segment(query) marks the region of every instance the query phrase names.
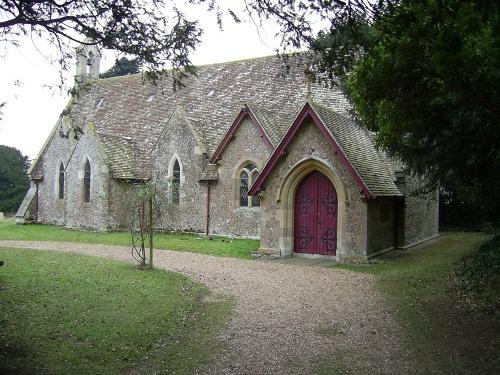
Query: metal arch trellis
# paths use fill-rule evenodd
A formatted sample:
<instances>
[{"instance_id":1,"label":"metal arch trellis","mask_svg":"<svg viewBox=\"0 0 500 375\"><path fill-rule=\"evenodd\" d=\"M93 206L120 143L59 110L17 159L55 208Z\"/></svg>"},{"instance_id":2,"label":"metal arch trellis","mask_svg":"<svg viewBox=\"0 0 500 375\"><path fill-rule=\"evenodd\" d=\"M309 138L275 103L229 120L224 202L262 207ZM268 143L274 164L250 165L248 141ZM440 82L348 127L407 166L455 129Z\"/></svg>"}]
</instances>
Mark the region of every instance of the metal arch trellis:
<instances>
[{"instance_id":1,"label":"metal arch trellis","mask_svg":"<svg viewBox=\"0 0 500 375\"><path fill-rule=\"evenodd\" d=\"M146 214L150 212L146 209L146 199L140 199L135 205L133 209L132 220L130 229L131 237L131 252L133 259L139 263L140 265L145 267L147 258L146 253L146 247L148 243L150 243L154 229L157 225L162 223L161 216L161 211L157 195L156 194L152 194L147 201L149 201L149 210L153 210L154 212L149 218L153 220L148 220ZM150 263L152 266L152 262L150 258Z\"/></svg>"}]
</instances>

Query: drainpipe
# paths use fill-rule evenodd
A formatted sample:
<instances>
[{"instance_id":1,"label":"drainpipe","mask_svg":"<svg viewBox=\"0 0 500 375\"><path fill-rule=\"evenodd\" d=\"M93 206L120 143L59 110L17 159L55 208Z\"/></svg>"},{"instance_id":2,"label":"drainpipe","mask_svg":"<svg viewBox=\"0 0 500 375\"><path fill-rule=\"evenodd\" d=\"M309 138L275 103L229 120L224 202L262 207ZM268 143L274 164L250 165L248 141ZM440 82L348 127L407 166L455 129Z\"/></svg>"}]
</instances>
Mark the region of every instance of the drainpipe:
<instances>
[{"instance_id":1,"label":"drainpipe","mask_svg":"<svg viewBox=\"0 0 500 375\"><path fill-rule=\"evenodd\" d=\"M208 237L209 233L210 217L210 203L211 191L211 187L210 183L207 183L207 198L206 217L206 234Z\"/></svg>"}]
</instances>

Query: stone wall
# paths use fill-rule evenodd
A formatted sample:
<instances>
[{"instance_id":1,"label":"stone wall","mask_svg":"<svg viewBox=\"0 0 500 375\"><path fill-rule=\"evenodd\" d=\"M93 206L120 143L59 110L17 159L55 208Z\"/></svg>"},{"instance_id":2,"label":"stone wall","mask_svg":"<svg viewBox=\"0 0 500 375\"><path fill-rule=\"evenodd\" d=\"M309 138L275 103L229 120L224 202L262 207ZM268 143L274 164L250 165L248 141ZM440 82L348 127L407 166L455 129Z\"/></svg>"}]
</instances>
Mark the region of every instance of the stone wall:
<instances>
[{"instance_id":1,"label":"stone wall","mask_svg":"<svg viewBox=\"0 0 500 375\"><path fill-rule=\"evenodd\" d=\"M63 225L69 228L82 228L96 230L104 230L108 229L107 220L108 188L109 172L103 159L92 124L87 124L83 129L83 133L77 141L70 133L67 137L62 137L57 128L49 140L45 151L38 162L38 168L43 168L43 178L38 185L38 221L42 223L49 223ZM90 202L84 202L83 195L83 187L84 165L87 158L91 163L91 197ZM65 167L64 199L59 199L59 168L61 161Z\"/></svg>"},{"instance_id":2,"label":"stone wall","mask_svg":"<svg viewBox=\"0 0 500 375\"><path fill-rule=\"evenodd\" d=\"M293 211L294 191L286 192L286 182L301 170L309 173L307 168L315 169L324 168L321 172L328 176L336 189L339 202L337 232L338 239L337 246L337 259L346 261L366 259L367 251L367 207L366 200L361 198L354 180L346 168L334 154L329 144L319 130L312 122L308 121L303 124L288 148L289 154L280 160L275 168L268 177L262 197L261 248L265 251L274 251L284 256L290 256L293 248Z\"/></svg>"},{"instance_id":3,"label":"stone wall","mask_svg":"<svg viewBox=\"0 0 500 375\"><path fill-rule=\"evenodd\" d=\"M405 187L406 193L404 205L404 246L406 247L414 245L438 235L439 231L439 194L437 190L426 194L416 194L421 187L426 183L423 178L407 175L405 178Z\"/></svg>"},{"instance_id":4,"label":"stone wall","mask_svg":"<svg viewBox=\"0 0 500 375\"><path fill-rule=\"evenodd\" d=\"M173 115L163 132L153 152L153 182L158 190L157 198L161 208L161 223L157 224L162 229L195 232L204 232L206 224L206 186L198 183L206 160L204 146L197 141L194 133L182 112L178 110ZM181 173L178 204L172 203L172 171L175 158L179 161Z\"/></svg>"},{"instance_id":5,"label":"stone wall","mask_svg":"<svg viewBox=\"0 0 500 375\"><path fill-rule=\"evenodd\" d=\"M118 180L113 178L111 178L109 182L108 202L109 202L108 210L107 227L110 229L130 229L134 218L135 210L137 207L136 202L138 202L138 185L134 184L129 181Z\"/></svg>"},{"instance_id":6,"label":"stone wall","mask_svg":"<svg viewBox=\"0 0 500 375\"><path fill-rule=\"evenodd\" d=\"M65 200L58 199L59 175L59 168L61 161L66 168L67 166L71 152L76 145L76 141L70 137L68 138L61 137L59 133L59 124L56 127L49 137L46 149L38 161L37 172L41 169L43 176L42 180L38 184L38 222L45 223L64 225L65 221ZM65 178L65 197L67 194L67 182Z\"/></svg>"},{"instance_id":7,"label":"stone wall","mask_svg":"<svg viewBox=\"0 0 500 375\"><path fill-rule=\"evenodd\" d=\"M108 229L108 197L110 174L102 155L102 152L99 146L92 123L88 123L84 128L84 133L79 139L68 163L66 170L66 194L64 199L66 210L66 216L65 225L69 228L79 228L97 230L103 231ZM84 167L86 160L89 160L91 169L90 192L90 202L84 202L84 191L83 187L84 175Z\"/></svg>"},{"instance_id":8,"label":"stone wall","mask_svg":"<svg viewBox=\"0 0 500 375\"><path fill-rule=\"evenodd\" d=\"M370 201L368 204L368 255L372 255L395 247L395 221L396 217L395 208L395 202L393 198L385 198L381 197Z\"/></svg>"},{"instance_id":9,"label":"stone wall","mask_svg":"<svg viewBox=\"0 0 500 375\"><path fill-rule=\"evenodd\" d=\"M260 231L261 207L240 207L239 196L239 177L241 169L249 163L253 163L260 172L272 151L261 137L257 127L248 118L241 122L235 134L235 139L230 142L225 150L219 163L219 181L211 187L211 212L210 233L251 237L258 237Z\"/></svg>"}]
</instances>

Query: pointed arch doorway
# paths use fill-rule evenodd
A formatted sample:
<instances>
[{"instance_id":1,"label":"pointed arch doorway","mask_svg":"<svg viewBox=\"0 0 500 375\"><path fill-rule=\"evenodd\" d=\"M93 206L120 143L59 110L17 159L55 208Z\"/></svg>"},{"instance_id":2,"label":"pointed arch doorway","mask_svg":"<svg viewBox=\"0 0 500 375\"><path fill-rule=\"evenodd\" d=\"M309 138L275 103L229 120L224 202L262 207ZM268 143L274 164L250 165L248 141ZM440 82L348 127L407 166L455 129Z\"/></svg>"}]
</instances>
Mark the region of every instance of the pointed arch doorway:
<instances>
[{"instance_id":1,"label":"pointed arch doorway","mask_svg":"<svg viewBox=\"0 0 500 375\"><path fill-rule=\"evenodd\" d=\"M337 245L337 222L338 202L336 190L331 182L325 175L318 171L313 171L306 176L299 185L296 191L294 205L294 253L329 255L336 255Z\"/></svg>"}]
</instances>

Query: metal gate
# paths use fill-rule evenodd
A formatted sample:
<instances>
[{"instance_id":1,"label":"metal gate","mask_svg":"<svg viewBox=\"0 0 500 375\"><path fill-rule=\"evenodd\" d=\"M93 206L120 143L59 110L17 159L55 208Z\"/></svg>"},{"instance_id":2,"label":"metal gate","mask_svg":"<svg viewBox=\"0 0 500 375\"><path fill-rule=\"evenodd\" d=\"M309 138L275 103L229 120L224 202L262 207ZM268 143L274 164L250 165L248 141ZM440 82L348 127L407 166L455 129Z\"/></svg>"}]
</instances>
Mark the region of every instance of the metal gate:
<instances>
[{"instance_id":1,"label":"metal gate","mask_svg":"<svg viewBox=\"0 0 500 375\"><path fill-rule=\"evenodd\" d=\"M332 184L328 178L318 171L314 171L305 177L299 186L295 195L294 212L294 252L311 254L332 255L336 255L337 243L337 211L338 205L336 192Z\"/></svg>"}]
</instances>

